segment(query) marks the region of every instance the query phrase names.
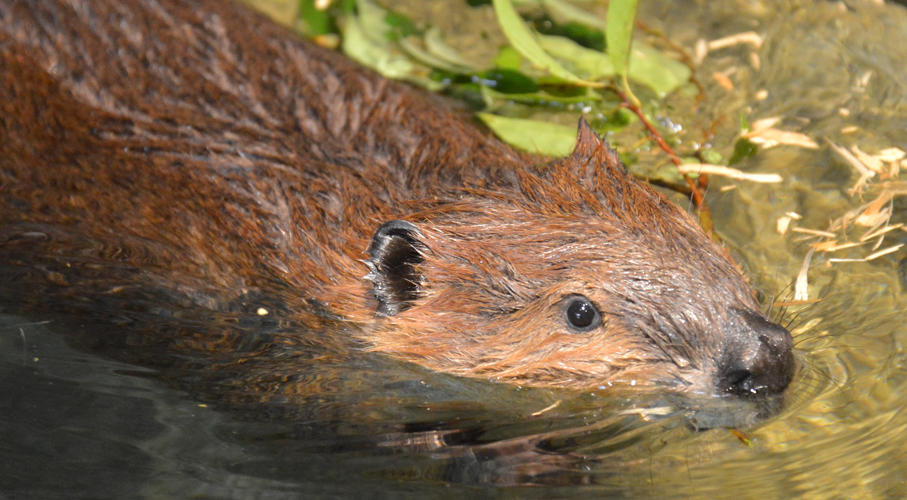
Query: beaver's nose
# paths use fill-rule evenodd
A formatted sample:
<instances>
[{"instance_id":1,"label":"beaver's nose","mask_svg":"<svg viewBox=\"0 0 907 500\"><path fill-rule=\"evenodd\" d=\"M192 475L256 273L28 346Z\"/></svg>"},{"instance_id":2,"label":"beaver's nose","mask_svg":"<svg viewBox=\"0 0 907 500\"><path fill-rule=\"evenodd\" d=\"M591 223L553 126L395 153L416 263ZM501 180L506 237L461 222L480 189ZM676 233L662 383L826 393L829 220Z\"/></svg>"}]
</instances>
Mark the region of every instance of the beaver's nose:
<instances>
[{"instance_id":1,"label":"beaver's nose","mask_svg":"<svg viewBox=\"0 0 907 500\"><path fill-rule=\"evenodd\" d=\"M767 320L760 314L738 309L736 317L730 319L729 324L730 330L726 339L725 348L718 365L717 388L718 394L732 394L741 396L779 393L786 388L793 376L795 363L792 351L793 342L790 333L784 328Z\"/></svg>"}]
</instances>

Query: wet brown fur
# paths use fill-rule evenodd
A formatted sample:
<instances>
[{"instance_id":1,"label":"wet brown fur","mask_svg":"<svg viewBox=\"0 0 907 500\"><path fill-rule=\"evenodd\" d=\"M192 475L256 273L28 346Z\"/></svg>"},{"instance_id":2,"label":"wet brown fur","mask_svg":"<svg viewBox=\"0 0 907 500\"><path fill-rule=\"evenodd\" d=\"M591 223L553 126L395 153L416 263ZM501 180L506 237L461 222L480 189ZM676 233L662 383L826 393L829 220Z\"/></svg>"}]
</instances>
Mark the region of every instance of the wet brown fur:
<instances>
[{"instance_id":1,"label":"wet brown fur","mask_svg":"<svg viewBox=\"0 0 907 500\"><path fill-rule=\"evenodd\" d=\"M199 2L92 0L26 1L0 0L0 231L5 252L31 253L93 270L90 281L60 272L59 284L108 293L133 286L162 288L193 305L214 309L254 290L277 295L303 320L327 313L354 324L367 347L444 372L527 384L590 387L613 382L668 386L712 392L712 374L728 342L723 328L736 308L759 312L751 290L724 250L708 239L692 219L657 192L629 176L615 154L586 127L581 127L575 154L552 164L517 152L490 137L431 96L368 72L337 54L312 46L240 7L217 0ZM378 315L365 252L377 227L395 218L416 224L420 253L418 298L395 315ZM603 312L604 326L586 334L570 331L563 322L563 299L572 294L586 294Z\"/></svg>"}]
</instances>

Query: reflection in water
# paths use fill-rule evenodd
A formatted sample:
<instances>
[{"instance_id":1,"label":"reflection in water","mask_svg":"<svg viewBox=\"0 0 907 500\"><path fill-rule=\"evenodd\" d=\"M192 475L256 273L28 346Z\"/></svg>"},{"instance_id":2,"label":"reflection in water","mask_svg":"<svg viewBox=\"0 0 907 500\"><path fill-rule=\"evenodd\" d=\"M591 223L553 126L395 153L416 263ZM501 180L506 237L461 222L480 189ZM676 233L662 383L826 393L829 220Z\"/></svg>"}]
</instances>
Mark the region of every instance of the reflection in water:
<instances>
[{"instance_id":1,"label":"reflection in water","mask_svg":"<svg viewBox=\"0 0 907 500\"><path fill-rule=\"evenodd\" d=\"M801 365L779 414L754 427L754 416L772 412L755 402L700 402L612 391L582 394L518 388L444 376L377 356L357 356L354 345L307 345L283 321L279 302L266 304L273 314L260 318L237 304L234 312L215 313L181 309L148 295L128 304L47 301L42 291L33 291L28 317L4 316L0 329L0 491L13 496L65 497L74 490L93 497L228 497L375 494L437 495L442 481L468 492L473 484L570 486L555 493L652 497L731 496L787 497L805 492L817 496L904 497L907 444L907 374L903 254L872 262L810 268L811 294L823 300L803 308L792 325ZM663 27L671 39L692 47L696 40L757 28L767 39L759 72L740 63L740 55L724 54L708 59L700 74L733 70L738 87L733 93L712 88L711 109L682 112L733 121L744 107L751 118L785 115L812 136L841 139L844 126L855 125L865 148L902 145L907 113L907 57L897 44L907 37L907 11L899 7L820 3L801 9L782 3L712 3L706 12L683 2L644 2L643 20ZM792 239L777 236L772 227L779 214L793 210L818 223L856 204L843 194L852 178L829 154L780 148L762 152L744 168L785 173L785 184L773 187L741 185L734 191L711 191L717 225L763 290L782 290L796 274L806 250ZM867 88L854 92L852 80L870 70L877 76ZM725 126L711 142L732 145L736 130ZM731 424L743 426L749 445L721 427ZM24 294L4 279L4 294ZM756 103L750 96L765 88L769 97ZM895 219L904 221L904 205L895 203ZM550 490L520 489L517 494L550 494ZM172 355L174 342L182 342L179 357Z\"/></svg>"},{"instance_id":2,"label":"reflection in water","mask_svg":"<svg viewBox=\"0 0 907 500\"><path fill-rule=\"evenodd\" d=\"M318 488L344 488L346 476L355 470L377 484L408 478L461 484L530 485L597 485L624 490L615 480L669 442L687 439L704 419L735 415L752 420L756 407L711 400L696 406L681 397L611 391L584 394L520 388L442 375L384 358L333 360L313 368L313 359L328 360L329 353L307 354L307 360L270 356L259 348L268 342L248 344L256 354L253 359L240 352L223 359L178 356L137 341L149 332L131 336L122 325L113 331L102 323L56 316L40 324L5 315L2 327L4 389L10 398L4 424L11 429L27 422L43 429L24 440L12 439L7 442L22 470L7 470L5 490L35 492L33 486L52 476L60 492L73 488L107 497L141 489L151 493L174 492L178 483L204 494L225 495L227 491L206 483L214 477L229 477L233 495L247 487L270 489L284 482L291 491L311 491L306 479L318 477ZM193 330L197 338L265 334L260 325L237 328L235 316L208 314L206 327L194 319L184 323L160 318L155 328L173 331ZM145 370L71 350L60 333L77 345L102 332L125 343L110 342L92 347L110 357L130 357L137 352L154 353L154 370ZM20 454L23 449L55 448L55 458ZM179 467L185 462L204 464L202 477ZM132 472L104 482L103 474L123 468ZM167 380L176 391L158 383ZM253 374L270 373L266 380Z\"/></svg>"}]
</instances>

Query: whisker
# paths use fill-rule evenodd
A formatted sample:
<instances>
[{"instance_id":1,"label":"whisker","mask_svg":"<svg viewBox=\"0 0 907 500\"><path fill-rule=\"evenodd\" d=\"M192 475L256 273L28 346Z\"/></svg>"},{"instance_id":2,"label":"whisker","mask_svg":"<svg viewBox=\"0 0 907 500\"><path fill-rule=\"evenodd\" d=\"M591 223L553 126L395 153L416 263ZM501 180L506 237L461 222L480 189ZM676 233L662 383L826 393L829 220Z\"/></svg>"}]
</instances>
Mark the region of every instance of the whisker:
<instances>
[{"instance_id":1,"label":"whisker","mask_svg":"<svg viewBox=\"0 0 907 500\"><path fill-rule=\"evenodd\" d=\"M803 312L807 310L805 308L798 311L786 321L786 323L781 325L786 329L790 330L792 325L798 320Z\"/></svg>"},{"instance_id":2,"label":"whisker","mask_svg":"<svg viewBox=\"0 0 907 500\"><path fill-rule=\"evenodd\" d=\"M789 282L788 284L771 296L763 311L764 316L774 323L781 323L786 312L785 303L780 301L779 298L791 295L792 283Z\"/></svg>"}]
</instances>

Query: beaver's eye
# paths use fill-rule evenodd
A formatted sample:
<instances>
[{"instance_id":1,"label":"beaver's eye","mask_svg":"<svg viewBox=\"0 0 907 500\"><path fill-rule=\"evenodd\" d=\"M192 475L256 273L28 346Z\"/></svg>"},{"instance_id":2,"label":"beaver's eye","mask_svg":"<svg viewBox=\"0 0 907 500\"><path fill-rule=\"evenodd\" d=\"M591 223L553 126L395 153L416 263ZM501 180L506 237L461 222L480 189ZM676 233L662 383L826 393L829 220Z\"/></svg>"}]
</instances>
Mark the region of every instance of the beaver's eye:
<instances>
[{"instance_id":1,"label":"beaver's eye","mask_svg":"<svg viewBox=\"0 0 907 500\"><path fill-rule=\"evenodd\" d=\"M599 311L589 299L581 295L577 295L569 298L566 302L565 313L568 324L575 329L581 331L589 331L598 326L601 322L601 317Z\"/></svg>"}]
</instances>

